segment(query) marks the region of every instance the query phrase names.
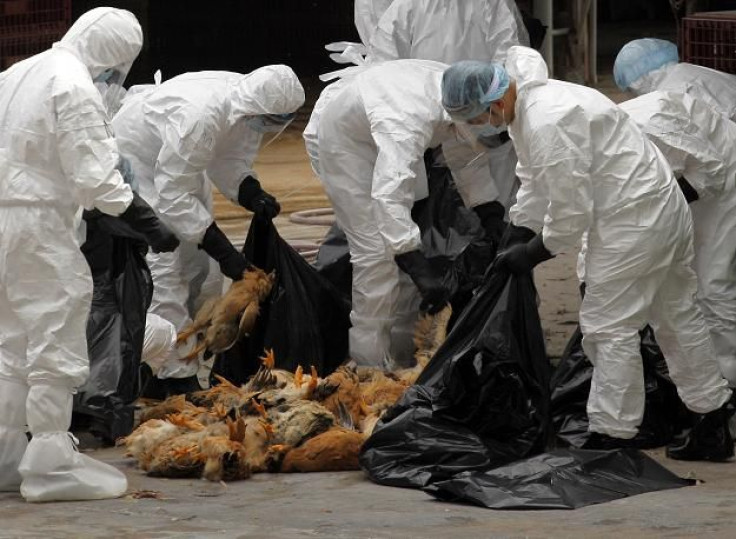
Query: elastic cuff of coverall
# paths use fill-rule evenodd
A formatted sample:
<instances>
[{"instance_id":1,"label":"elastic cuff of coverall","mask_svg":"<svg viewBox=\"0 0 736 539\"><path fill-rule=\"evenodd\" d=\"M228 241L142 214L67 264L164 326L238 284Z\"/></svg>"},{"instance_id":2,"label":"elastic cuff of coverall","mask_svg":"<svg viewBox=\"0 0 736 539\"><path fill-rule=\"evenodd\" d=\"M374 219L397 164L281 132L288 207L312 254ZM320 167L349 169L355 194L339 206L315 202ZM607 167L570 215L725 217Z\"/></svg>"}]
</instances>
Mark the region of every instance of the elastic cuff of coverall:
<instances>
[{"instance_id":1,"label":"elastic cuff of coverall","mask_svg":"<svg viewBox=\"0 0 736 539\"><path fill-rule=\"evenodd\" d=\"M693 400L689 399L686 401L680 393L680 396L687 408L693 412L700 414L705 414L717 410L723 406L732 398L733 390L728 388L727 385L722 388L718 388L712 398L708 398L708 395L700 394ZM723 388L723 392L719 390Z\"/></svg>"},{"instance_id":2,"label":"elastic cuff of coverall","mask_svg":"<svg viewBox=\"0 0 736 539\"><path fill-rule=\"evenodd\" d=\"M589 424L588 431L606 435L615 438L625 440L633 439L638 433L638 428L628 429L614 428L610 428L603 425L595 424L594 416L589 416Z\"/></svg>"},{"instance_id":3,"label":"elastic cuff of coverall","mask_svg":"<svg viewBox=\"0 0 736 539\"><path fill-rule=\"evenodd\" d=\"M41 385L50 386L67 389L72 394L76 393L76 389L86 382L89 376L89 367L86 367L77 374L69 375L57 373L39 372L41 373L31 372L28 376L27 381L29 386L37 386Z\"/></svg>"}]
</instances>

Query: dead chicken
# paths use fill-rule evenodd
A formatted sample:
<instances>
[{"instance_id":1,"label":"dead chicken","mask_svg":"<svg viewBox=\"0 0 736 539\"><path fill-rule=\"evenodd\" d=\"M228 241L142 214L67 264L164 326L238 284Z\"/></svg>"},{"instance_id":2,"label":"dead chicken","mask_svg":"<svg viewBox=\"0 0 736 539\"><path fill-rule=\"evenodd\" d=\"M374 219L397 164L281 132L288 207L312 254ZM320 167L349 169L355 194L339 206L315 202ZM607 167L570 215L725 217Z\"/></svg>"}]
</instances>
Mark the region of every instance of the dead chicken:
<instances>
[{"instance_id":1,"label":"dead chicken","mask_svg":"<svg viewBox=\"0 0 736 539\"><path fill-rule=\"evenodd\" d=\"M206 428L201 422L181 414L170 414L165 420L153 419L141 425L127 437L123 440L127 450L127 455L137 459L141 468L150 474L170 477L193 476L203 465L198 448L198 441L205 434Z\"/></svg>"},{"instance_id":2,"label":"dead chicken","mask_svg":"<svg viewBox=\"0 0 736 539\"><path fill-rule=\"evenodd\" d=\"M319 403L307 400L298 400L268 409L267 414L269 422L273 427L273 441L278 445L292 448L298 446L305 440L325 431L335 424L335 416Z\"/></svg>"},{"instance_id":3,"label":"dead chicken","mask_svg":"<svg viewBox=\"0 0 736 539\"><path fill-rule=\"evenodd\" d=\"M358 458L361 447L366 437L364 434L348 428L337 426L306 440L300 446L286 452L281 463L280 472L311 472L359 470Z\"/></svg>"},{"instance_id":4,"label":"dead chicken","mask_svg":"<svg viewBox=\"0 0 736 539\"><path fill-rule=\"evenodd\" d=\"M416 349L414 356L417 363L414 367L396 370L394 373L397 378L408 385L413 385L426 366L446 339L447 333L447 326L452 314L452 308L448 305L435 315L424 314L417 322L413 338Z\"/></svg>"},{"instance_id":5,"label":"dead chicken","mask_svg":"<svg viewBox=\"0 0 736 539\"><path fill-rule=\"evenodd\" d=\"M261 392L256 399L267 407L272 407L293 402L295 401L312 399L316 390L320 383L320 379L314 366L311 367L311 374L305 375L301 366L298 366L294 374L293 381L287 382L284 386L271 389Z\"/></svg>"},{"instance_id":6,"label":"dead chicken","mask_svg":"<svg viewBox=\"0 0 736 539\"><path fill-rule=\"evenodd\" d=\"M173 478L190 477L200 477L205 464L205 458L200 449L200 443L203 436L201 432L190 432L171 438L167 439L154 448L152 452L139 462L140 466L148 475Z\"/></svg>"},{"instance_id":7,"label":"dead chicken","mask_svg":"<svg viewBox=\"0 0 736 539\"><path fill-rule=\"evenodd\" d=\"M341 406L347 409L354 425L358 425L366 413L366 406L361 393L359 377L355 367L342 366L326 377L316 388L314 398L320 401L322 405L335 415L339 413Z\"/></svg>"},{"instance_id":8,"label":"dead chicken","mask_svg":"<svg viewBox=\"0 0 736 539\"><path fill-rule=\"evenodd\" d=\"M396 403L403 394L405 390L409 387L407 383L395 379L379 370L375 370L371 378L361 383L360 389L363 400L366 406L375 409L383 407L389 407Z\"/></svg>"},{"instance_id":9,"label":"dead chicken","mask_svg":"<svg viewBox=\"0 0 736 539\"><path fill-rule=\"evenodd\" d=\"M208 436L202 439L200 446L202 455L205 461L201 477L211 481L230 481L250 478L252 471L243 442L246 434L246 423L241 417L234 421L228 418L226 422L228 430L227 435L213 436Z\"/></svg>"},{"instance_id":10,"label":"dead chicken","mask_svg":"<svg viewBox=\"0 0 736 539\"><path fill-rule=\"evenodd\" d=\"M185 395L175 395L164 400L151 405L142 407L140 420L141 424L152 419L163 419L169 415L178 413L192 416L196 416L206 412L206 409L195 405L187 401Z\"/></svg>"},{"instance_id":11,"label":"dead chicken","mask_svg":"<svg viewBox=\"0 0 736 539\"><path fill-rule=\"evenodd\" d=\"M126 449L126 455L134 458L141 462L147 458L155 448L167 439L178 436L188 430L163 419L151 419L140 425L130 434L126 437L119 440L120 444L125 445Z\"/></svg>"},{"instance_id":12,"label":"dead chicken","mask_svg":"<svg viewBox=\"0 0 736 539\"><path fill-rule=\"evenodd\" d=\"M245 271L243 279L234 282L223 296L213 301L206 301L196 315L192 324L178 335L177 343L181 344L196 334L199 340L198 345L186 356L180 359L187 361L195 359L201 352L207 350L215 354L228 350L243 336L248 334L253 328L259 312L259 304L270 294L275 278L275 272L267 274L262 269L255 268Z\"/></svg>"}]
</instances>

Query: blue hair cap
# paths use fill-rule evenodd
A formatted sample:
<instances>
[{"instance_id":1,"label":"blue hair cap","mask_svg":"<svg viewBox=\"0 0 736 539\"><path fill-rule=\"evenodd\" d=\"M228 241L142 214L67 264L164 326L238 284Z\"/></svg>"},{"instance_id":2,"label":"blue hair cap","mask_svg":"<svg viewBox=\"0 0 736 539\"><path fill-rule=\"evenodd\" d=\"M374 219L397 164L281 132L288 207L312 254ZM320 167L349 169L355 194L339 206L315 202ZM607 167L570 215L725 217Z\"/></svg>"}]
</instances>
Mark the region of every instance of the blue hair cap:
<instances>
[{"instance_id":1,"label":"blue hair cap","mask_svg":"<svg viewBox=\"0 0 736 539\"><path fill-rule=\"evenodd\" d=\"M452 65L443 73L442 86L442 104L446 111L455 119L464 121L474 118L488 109L491 103L502 98L509 86L510 80L506 71L500 64L478 61L460 61Z\"/></svg>"},{"instance_id":2,"label":"blue hair cap","mask_svg":"<svg viewBox=\"0 0 736 539\"><path fill-rule=\"evenodd\" d=\"M616 58L613 71L615 83L621 90L625 91L635 82L645 75L670 63L677 63L679 59L677 47L674 43L664 40L652 38L644 38L631 41L621 48Z\"/></svg>"}]
</instances>

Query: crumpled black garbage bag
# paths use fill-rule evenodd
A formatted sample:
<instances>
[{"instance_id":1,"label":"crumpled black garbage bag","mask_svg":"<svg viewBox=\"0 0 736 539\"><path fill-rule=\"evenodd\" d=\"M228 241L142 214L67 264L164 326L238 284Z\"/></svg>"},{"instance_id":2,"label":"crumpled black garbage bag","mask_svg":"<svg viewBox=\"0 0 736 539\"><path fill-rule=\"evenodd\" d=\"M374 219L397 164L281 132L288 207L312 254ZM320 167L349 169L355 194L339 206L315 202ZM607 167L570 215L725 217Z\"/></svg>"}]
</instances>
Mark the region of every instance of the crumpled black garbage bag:
<instances>
[{"instance_id":1,"label":"crumpled black garbage bag","mask_svg":"<svg viewBox=\"0 0 736 539\"><path fill-rule=\"evenodd\" d=\"M466 208L458 191L449 168L436 165L435 149L425 152L425 166L427 174L429 196L414 204L411 214L420 229L423 252L434 268L444 274L445 285L452 291L451 303L455 314L460 313L472 296L472 291L482 283L483 276L495 255L496 246L484 238L485 233L478 217L471 209ZM352 269L346 237L338 225L333 225L321 246L314 267L349 298L351 294Z\"/></svg>"},{"instance_id":2,"label":"crumpled black garbage bag","mask_svg":"<svg viewBox=\"0 0 736 539\"><path fill-rule=\"evenodd\" d=\"M543 451L547 444L549 432L548 404L550 366L545 354L543 337L536 305L536 293L531 276L510 276L504 273L493 273L460 316L455 326L412 388L387 412L363 447L360 458L361 467L378 483L406 487L423 487L431 482L448 479L464 470L494 468Z\"/></svg>"},{"instance_id":3,"label":"crumpled black garbage bag","mask_svg":"<svg viewBox=\"0 0 736 539\"><path fill-rule=\"evenodd\" d=\"M481 287L419 379L384 416L362 448L359 463L372 480L383 485L420 488L443 500L467 502L500 509L574 508L646 492L684 486L692 482L677 478L644 454L629 450L604 452L570 449L542 453L550 444L549 371L531 277L491 273L486 283Z\"/></svg>"},{"instance_id":4,"label":"crumpled black garbage bag","mask_svg":"<svg viewBox=\"0 0 736 539\"><path fill-rule=\"evenodd\" d=\"M589 437L586 405L591 385L593 368L582 348L582 335L579 326L568 343L559 364L551 379L551 401L553 423L556 436L555 444L559 446L582 447ZM645 385L645 412L637 437L638 447L647 448L663 446L669 443L675 435L689 424L689 414L677 393L676 387L669 376L667 366L661 351L655 340L651 327L647 326L641 333L641 353L643 361Z\"/></svg>"},{"instance_id":5,"label":"crumpled black garbage bag","mask_svg":"<svg viewBox=\"0 0 736 539\"><path fill-rule=\"evenodd\" d=\"M346 236L343 230L335 222L328 231L319 248L317 257L313 264L314 269L348 298L351 298L352 292L352 265L350 261L350 254Z\"/></svg>"},{"instance_id":6,"label":"crumpled black garbage bag","mask_svg":"<svg viewBox=\"0 0 736 539\"><path fill-rule=\"evenodd\" d=\"M94 286L91 307L87 325L87 334L90 375L74 397L74 428L89 431L108 443L131 432L134 424L134 402L140 394L140 370L147 309L151 302L153 290L151 275L145 260L146 245L141 237L120 220L107 216L87 220L87 240L82 248L92 272Z\"/></svg>"},{"instance_id":7,"label":"crumpled black garbage bag","mask_svg":"<svg viewBox=\"0 0 736 539\"><path fill-rule=\"evenodd\" d=\"M265 349L273 349L277 367L293 371L301 364L307 371L312 364L323 377L335 370L347 357L350 304L348 300L281 238L271 220L253 218L243 250L249 261L267 272L275 271L276 279L272 292L261 306L259 315L251 335L243 339L230 350L218 356L212 371L235 383L244 383L250 375L256 372L261 363L258 358L262 356Z\"/></svg>"},{"instance_id":8,"label":"crumpled black garbage bag","mask_svg":"<svg viewBox=\"0 0 736 539\"><path fill-rule=\"evenodd\" d=\"M559 449L488 471L468 471L459 474L450 479L432 484L424 490L441 500L467 502L494 509L571 509L614 500L642 493L682 487L694 484L694 480L681 479L641 452L634 450L598 451L571 449Z\"/></svg>"}]
</instances>

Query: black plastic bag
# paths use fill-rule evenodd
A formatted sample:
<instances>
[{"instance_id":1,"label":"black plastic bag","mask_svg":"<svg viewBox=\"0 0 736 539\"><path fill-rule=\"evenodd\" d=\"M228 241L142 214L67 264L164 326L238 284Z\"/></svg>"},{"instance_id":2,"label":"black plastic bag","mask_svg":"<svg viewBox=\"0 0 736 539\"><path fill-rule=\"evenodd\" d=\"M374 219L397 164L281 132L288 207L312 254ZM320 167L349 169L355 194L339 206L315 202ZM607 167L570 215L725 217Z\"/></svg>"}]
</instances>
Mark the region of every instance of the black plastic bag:
<instances>
[{"instance_id":1,"label":"black plastic bag","mask_svg":"<svg viewBox=\"0 0 736 539\"><path fill-rule=\"evenodd\" d=\"M406 487L423 487L432 482L448 479L465 470L483 470L503 465L543 451L547 444L549 432L549 364L545 354L543 337L536 306L536 292L530 276L510 276L504 273L493 273L460 316L455 326L412 388L386 413L362 448L360 464L371 478L378 483Z\"/></svg>"},{"instance_id":2,"label":"black plastic bag","mask_svg":"<svg viewBox=\"0 0 736 539\"><path fill-rule=\"evenodd\" d=\"M260 314L251 335L243 339L232 349L217 357L212 371L235 383L244 383L260 366L259 357L263 355L265 349L273 349L277 367L293 371L301 364L306 370L313 364L321 376L331 373L347 358L350 303L331 283L321 276L291 247L282 239L271 221L253 218L244 246L244 254L254 264L267 272L275 271L276 279L272 292L260 308Z\"/></svg>"},{"instance_id":3,"label":"black plastic bag","mask_svg":"<svg viewBox=\"0 0 736 539\"><path fill-rule=\"evenodd\" d=\"M74 397L74 429L88 430L108 443L131 432L134 424L134 402L140 394L140 370L147 309L152 299L153 283L145 258L147 247L136 233L120 220L106 215L87 221L87 240L82 249L92 270L94 287L91 307L87 325L87 334L90 375Z\"/></svg>"},{"instance_id":4,"label":"black plastic bag","mask_svg":"<svg viewBox=\"0 0 736 539\"><path fill-rule=\"evenodd\" d=\"M349 299L351 298L352 292L352 265L350 261L350 254L346 236L343 230L335 222L327 233L319 248L317 258L313 264L314 269Z\"/></svg>"},{"instance_id":5,"label":"black plastic bag","mask_svg":"<svg viewBox=\"0 0 736 539\"><path fill-rule=\"evenodd\" d=\"M414 204L411 214L420 229L423 253L435 269L444 274L444 283L452 292L451 302L454 313L460 313L472 296L472 291L482 283L482 278L495 254L495 245L484 238L485 232L477 215L470 209L466 208L458 191L449 168L435 165L434 149L425 152L425 166L427 174L429 196ZM337 225L333 225L321 246L314 267L350 299L351 295L352 267L350 261L348 244L344 233Z\"/></svg>"},{"instance_id":6,"label":"black plastic bag","mask_svg":"<svg viewBox=\"0 0 736 539\"><path fill-rule=\"evenodd\" d=\"M669 377L667 366L661 351L656 343L651 327L647 326L640 334L645 384L645 413L636 438L639 447L646 448L663 446L670 442L674 436L689 424L689 414L677 393L676 387ZM582 336L579 326L568 343L558 366L553 375L551 383L553 424L556 435L556 444L560 446L582 447L589 437L586 406L591 385L593 368L582 348Z\"/></svg>"},{"instance_id":7,"label":"black plastic bag","mask_svg":"<svg viewBox=\"0 0 736 539\"><path fill-rule=\"evenodd\" d=\"M642 493L693 484L673 475L644 454L636 451L596 451L564 449L543 453L550 441L549 392L549 364L544 353L543 339L535 301L536 295L530 276L511 277L493 272L460 317L447 339L416 382L384 416L362 448L359 463L373 481L385 485L420 488L443 500L472 503L495 509L549 509L574 508Z\"/></svg>"},{"instance_id":8,"label":"black plastic bag","mask_svg":"<svg viewBox=\"0 0 736 539\"><path fill-rule=\"evenodd\" d=\"M600 451L560 449L488 471L463 472L450 479L433 484L424 490L438 498L447 501L463 501L494 509L571 509L614 500L638 494L692 485L695 481L678 477L641 452L633 450Z\"/></svg>"}]
</instances>

